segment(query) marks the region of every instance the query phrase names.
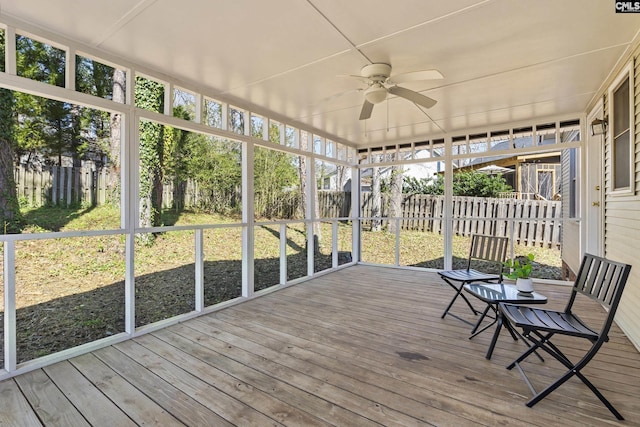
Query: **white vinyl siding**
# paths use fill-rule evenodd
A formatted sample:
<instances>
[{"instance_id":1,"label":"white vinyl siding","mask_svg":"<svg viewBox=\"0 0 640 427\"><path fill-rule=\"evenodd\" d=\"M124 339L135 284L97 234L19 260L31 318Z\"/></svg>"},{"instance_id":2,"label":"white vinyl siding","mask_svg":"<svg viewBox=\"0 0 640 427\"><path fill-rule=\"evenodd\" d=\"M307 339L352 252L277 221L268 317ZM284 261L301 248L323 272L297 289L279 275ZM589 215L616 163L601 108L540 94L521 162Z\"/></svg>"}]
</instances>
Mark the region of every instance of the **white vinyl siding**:
<instances>
[{"instance_id":1,"label":"white vinyl siding","mask_svg":"<svg viewBox=\"0 0 640 427\"><path fill-rule=\"evenodd\" d=\"M631 176L634 180L632 187L634 191L625 195L612 191L613 187L612 142L611 143L612 128L605 144L604 172L605 176L605 221L604 252L605 256L613 260L629 263L633 267L616 318L617 323L640 351L640 259L637 255L640 251L640 199L637 194L640 186L640 143L640 87L638 83L640 79L640 68L636 59L640 53L640 44L636 44L632 55L627 62L632 64L630 80L633 90L631 96L633 100L632 111L633 122L631 123L633 150L635 157ZM612 100L607 94L605 98L605 111L611 111L609 107ZM613 78L618 80L625 67L621 67ZM608 81L608 88L613 87L615 80ZM609 123L611 128L614 118L609 117Z\"/></svg>"}]
</instances>

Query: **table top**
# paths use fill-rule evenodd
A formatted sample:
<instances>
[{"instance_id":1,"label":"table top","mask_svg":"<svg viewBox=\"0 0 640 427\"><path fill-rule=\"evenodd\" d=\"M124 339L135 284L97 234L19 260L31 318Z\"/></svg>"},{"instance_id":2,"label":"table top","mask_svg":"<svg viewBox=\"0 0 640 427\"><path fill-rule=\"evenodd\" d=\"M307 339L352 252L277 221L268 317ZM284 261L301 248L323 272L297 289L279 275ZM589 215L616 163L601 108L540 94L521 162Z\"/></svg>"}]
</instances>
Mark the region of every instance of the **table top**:
<instances>
[{"instance_id":1,"label":"table top","mask_svg":"<svg viewBox=\"0 0 640 427\"><path fill-rule=\"evenodd\" d=\"M464 285L464 290L482 300L488 303L497 303L502 302L518 304L545 304L547 301L547 297L536 292L528 293L523 293L518 291L515 285L509 284L498 284L476 283Z\"/></svg>"}]
</instances>

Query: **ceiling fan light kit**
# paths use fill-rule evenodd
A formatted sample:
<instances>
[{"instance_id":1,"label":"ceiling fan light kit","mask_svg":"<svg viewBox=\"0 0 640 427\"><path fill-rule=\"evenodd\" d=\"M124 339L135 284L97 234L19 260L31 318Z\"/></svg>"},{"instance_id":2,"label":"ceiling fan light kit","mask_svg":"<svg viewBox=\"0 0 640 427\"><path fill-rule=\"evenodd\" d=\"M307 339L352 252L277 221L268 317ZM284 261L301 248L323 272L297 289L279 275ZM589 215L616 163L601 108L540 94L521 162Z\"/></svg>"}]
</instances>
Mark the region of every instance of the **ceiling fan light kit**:
<instances>
[{"instance_id":1,"label":"ceiling fan light kit","mask_svg":"<svg viewBox=\"0 0 640 427\"><path fill-rule=\"evenodd\" d=\"M384 101L387 96L387 90L381 83L375 83L365 90L365 99L369 102L373 104L377 104Z\"/></svg>"}]
</instances>

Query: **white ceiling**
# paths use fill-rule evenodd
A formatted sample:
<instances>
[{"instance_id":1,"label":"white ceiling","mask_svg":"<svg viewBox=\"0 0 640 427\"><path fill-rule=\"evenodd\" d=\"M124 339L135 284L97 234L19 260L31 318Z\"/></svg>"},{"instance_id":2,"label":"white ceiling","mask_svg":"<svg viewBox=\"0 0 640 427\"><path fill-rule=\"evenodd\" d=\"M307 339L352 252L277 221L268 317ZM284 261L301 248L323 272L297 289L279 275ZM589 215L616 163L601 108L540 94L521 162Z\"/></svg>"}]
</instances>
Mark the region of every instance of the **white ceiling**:
<instances>
[{"instance_id":1,"label":"white ceiling","mask_svg":"<svg viewBox=\"0 0 640 427\"><path fill-rule=\"evenodd\" d=\"M503 0L398 0L393 2L374 0L80 0L0 0L0 12L204 88L223 99L240 100L318 129L359 146L366 146L428 139L433 135L538 118L583 113L640 29L640 14L616 14L613 0L547 0L525 1ZM402 85L439 101L433 108L424 111L405 99L390 96L386 102L375 106L371 120L358 121L364 93L355 90L337 98L330 96L366 86L358 80L340 75L358 74L361 67L371 62L387 62L393 66L393 74L436 68L446 77L442 80L415 82Z\"/></svg>"}]
</instances>

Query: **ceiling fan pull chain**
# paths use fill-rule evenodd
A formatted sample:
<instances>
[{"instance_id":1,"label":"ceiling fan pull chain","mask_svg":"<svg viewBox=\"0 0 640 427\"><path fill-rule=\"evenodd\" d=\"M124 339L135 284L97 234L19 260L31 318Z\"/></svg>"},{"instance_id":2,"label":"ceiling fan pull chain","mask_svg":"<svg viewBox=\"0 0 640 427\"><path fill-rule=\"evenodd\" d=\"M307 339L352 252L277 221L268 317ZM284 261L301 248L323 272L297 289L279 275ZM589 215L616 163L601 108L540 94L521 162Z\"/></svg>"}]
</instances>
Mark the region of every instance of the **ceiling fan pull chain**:
<instances>
[{"instance_id":1,"label":"ceiling fan pull chain","mask_svg":"<svg viewBox=\"0 0 640 427\"><path fill-rule=\"evenodd\" d=\"M389 100L387 97L386 104L386 125L387 134L389 131Z\"/></svg>"}]
</instances>

